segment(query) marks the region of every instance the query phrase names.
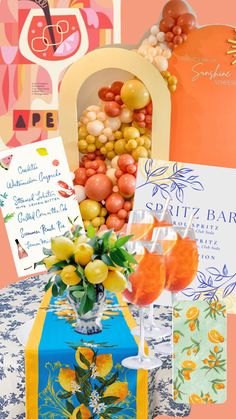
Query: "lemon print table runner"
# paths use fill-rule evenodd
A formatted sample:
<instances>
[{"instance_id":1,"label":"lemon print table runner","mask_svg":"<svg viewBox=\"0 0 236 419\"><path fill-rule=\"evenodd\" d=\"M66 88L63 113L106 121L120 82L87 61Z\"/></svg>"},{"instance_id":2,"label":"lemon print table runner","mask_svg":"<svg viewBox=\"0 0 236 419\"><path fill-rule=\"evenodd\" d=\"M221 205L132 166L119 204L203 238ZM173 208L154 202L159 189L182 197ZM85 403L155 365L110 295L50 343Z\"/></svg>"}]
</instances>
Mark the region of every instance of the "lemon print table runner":
<instances>
[{"instance_id":1,"label":"lemon print table runner","mask_svg":"<svg viewBox=\"0 0 236 419\"><path fill-rule=\"evenodd\" d=\"M148 419L148 373L143 371L139 372L123 368L121 364L122 359L137 353L137 344L130 332L131 328L135 326L133 318L126 304L114 294L107 295L107 304L103 319L103 330L100 334L88 335L77 334L74 329L75 320L74 314L65 297L52 297L49 290L45 295L35 321L26 349L26 419L117 419Z\"/></svg>"},{"instance_id":2,"label":"lemon print table runner","mask_svg":"<svg viewBox=\"0 0 236 419\"><path fill-rule=\"evenodd\" d=\"M176 403L181 403L200 404L223 403L226 401L226 327L226 313L225 304L220 301L211 301L213 302L199 301L195 302L181 301L174 307L173 324L174 367L173 372L173 397Z\"/></svg>"}]
</instances>

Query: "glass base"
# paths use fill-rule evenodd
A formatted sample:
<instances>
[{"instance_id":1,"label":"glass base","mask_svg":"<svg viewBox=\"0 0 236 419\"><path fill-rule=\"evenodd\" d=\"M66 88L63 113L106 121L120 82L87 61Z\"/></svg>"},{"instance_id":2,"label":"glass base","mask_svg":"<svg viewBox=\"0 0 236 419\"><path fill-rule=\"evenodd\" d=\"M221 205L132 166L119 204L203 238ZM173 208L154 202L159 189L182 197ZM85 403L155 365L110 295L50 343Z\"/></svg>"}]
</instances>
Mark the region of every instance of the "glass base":
<instances>
[{"instance_id":1,"label":"glass base","mask_svg":"<svg viewBox=\"0 0 236 419\"><path fill-rule=\"evenodd\" d=\"M172 348L172 344L170 343L161 343L156 346L156 352L158 353L162 353L168 355L172 355L173 351Z\"/></svg>"},{"instance_id":2,"label":"glass base","mask_svg":"<svg viewBox=\"0 0 236 419\"><path fill-rule=\"evenodd\" d=\"M132 356L134 357L129 357L122 360L122 365L127 368L137 370L150 370L155 369L161 367L162 363L159 359L155 358L146 357Z\"/></svg>"},{"instance_id":3,"label":"glass base","mask_svg":"<svg viewBox=\"0 0 236 419\"><path fill-rule=\"evenodd\" d=\"M154 339L163 338L167 336L171 335L172 331L171 328L167 327L164 327L152 326L152 328L149 328L147 324L144 330L145 334L145 337L153 338ZM131 333L135 336L140 336L140 328L138 327L136 327L132 329Z\"/></svg>"}]
</instances>

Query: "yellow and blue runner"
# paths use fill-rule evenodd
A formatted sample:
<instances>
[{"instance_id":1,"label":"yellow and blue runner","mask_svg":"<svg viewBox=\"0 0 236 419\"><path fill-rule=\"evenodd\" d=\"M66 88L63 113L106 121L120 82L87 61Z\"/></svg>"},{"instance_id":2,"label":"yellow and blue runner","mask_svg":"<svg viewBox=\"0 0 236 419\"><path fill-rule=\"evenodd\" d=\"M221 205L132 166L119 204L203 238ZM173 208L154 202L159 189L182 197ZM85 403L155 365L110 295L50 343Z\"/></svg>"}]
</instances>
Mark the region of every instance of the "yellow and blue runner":
<instances>
[{"instance_id":1,"label":"yellow and blue runner","mask_svg":"<svg viewBox=\"0 0 236 419\"><path fill-rule=\"evenodd\" d=\"M107 297L107 307L103 317L103 332L93 335L83 335L76 332L73 326L75 319L72 310L64 297L53 298L49 290L44 296L26 347L26 419L141 419L148 419L148 373L144 371L135 371L124 368L121 364L123 358L137 354L137 342L130 331L136 324L128 307L121 298L110 292Z\"/></svg>"}]
</instances>

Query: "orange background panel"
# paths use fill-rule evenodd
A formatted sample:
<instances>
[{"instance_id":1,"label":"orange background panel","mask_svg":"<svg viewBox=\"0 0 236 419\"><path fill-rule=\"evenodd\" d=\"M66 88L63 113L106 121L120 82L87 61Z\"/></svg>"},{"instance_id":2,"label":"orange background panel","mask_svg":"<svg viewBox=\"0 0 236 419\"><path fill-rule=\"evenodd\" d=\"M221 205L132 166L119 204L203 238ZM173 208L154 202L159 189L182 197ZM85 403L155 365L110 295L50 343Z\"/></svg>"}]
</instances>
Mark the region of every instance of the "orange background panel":
<instances>
[{"instance_id":1,"label":"orange background panel","mask_svg":"<svg viewBox=\"0 0 236 419\"><path fill-rule=\"evenodd\" d=\"M227 167L236 167L236 119L235 115L236 109L236 65L231 64L233 57L226 54L230 47L226 40L234 37L235 33L231 27L218 25L203 27L192 32L188 37L189 41L176 50L170 61L170 72L176 75L179 81L177 91L172 97L172 114L170 160Z\"/></svg>"}]
</instances>

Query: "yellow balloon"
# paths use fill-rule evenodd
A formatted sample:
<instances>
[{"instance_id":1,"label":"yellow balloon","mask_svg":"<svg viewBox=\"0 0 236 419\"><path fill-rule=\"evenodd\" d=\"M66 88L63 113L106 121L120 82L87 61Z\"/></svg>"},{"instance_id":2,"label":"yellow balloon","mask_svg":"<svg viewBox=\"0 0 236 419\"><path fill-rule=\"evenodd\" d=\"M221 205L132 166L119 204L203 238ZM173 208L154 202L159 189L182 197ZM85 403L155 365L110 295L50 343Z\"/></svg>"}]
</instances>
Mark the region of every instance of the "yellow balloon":
<instances>
[{"instance_id":1,"label":"yellow balloon","mask_svg":"<svg viewBox=\"0 0 236 419\"><path fill-rule=\"evenodd\" d=\"M140 81L135 79L125 82L121 90L121 98L124 103L128 108L132 110L141 109L147 106L151 100L150 95L147 89L144 84Z\"/></svg>"},{"instance_id":2,"label":"yellow balloon","mask_svg":"<svg viewBox=\"0 0 236 419\"><path fill-rule=\"evenodd\" d=\"M82 218L82 219L87 221L92 220L97 217L100 213L101 209L101 205L97 202L89 199L86 199L80 203L80 210Z\"/></svg>"}]
</instances>

